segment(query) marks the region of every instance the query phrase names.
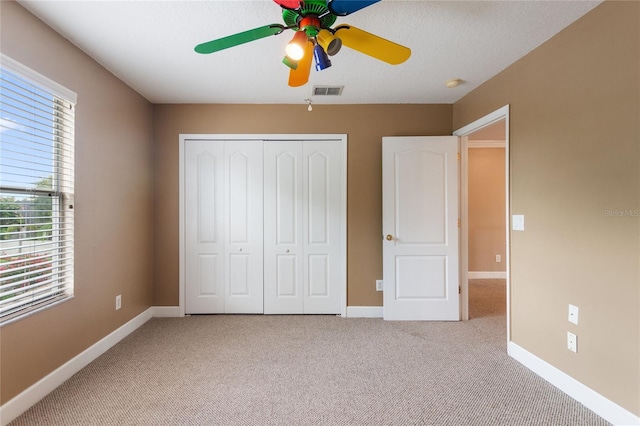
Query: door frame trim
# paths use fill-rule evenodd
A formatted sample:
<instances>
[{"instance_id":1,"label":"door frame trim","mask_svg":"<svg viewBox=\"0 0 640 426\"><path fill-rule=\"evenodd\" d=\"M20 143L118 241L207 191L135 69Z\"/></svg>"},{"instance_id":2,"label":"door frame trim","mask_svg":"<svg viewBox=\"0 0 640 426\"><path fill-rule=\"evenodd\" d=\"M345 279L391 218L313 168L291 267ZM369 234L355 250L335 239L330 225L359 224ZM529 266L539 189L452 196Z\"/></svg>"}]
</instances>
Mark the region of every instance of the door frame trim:
<instances>
[{"instance_id":1,"label":"door frame trim","mask_svg":"<svg viewBox=\"0 0 640 426\"><path fill-rule=\"evenodd\" d=\"M505 194L506 206L505 210L506 242L505 254L506 270L506 318L507 342L511 341L510 318L511 307L510 302L510 182L509 127L510 123L509 114L509 104L508 104L492 112L453 132L453 135L460 137L461 160L460 169L460 217L461 221L460 238L460 265L461 299L461 320L469 320L468 277L468 154L469 144L466 136L498 121L505 119Z\"/></svg>"},{"instance_id":2,"label":"door frame trim","mask_svg":"<svg viewBox=\"0 0 640 426\"><path fill-rule=\"evenodd\" d=\"M301 141L305 140L312 141L319 140L340 141L342 149L342 160L341 183L342 195L341 224L340 228L341 236L341 247L342 255L340 269L341 317L347 318L347 196L347 134L341 134L179 134L179 259L179 317L185 317L186 272L185 227L185 193L184 189L185 181L185 144L187 140L234 141L238 140L283 141Z\"/></svg>"}]
</instances>

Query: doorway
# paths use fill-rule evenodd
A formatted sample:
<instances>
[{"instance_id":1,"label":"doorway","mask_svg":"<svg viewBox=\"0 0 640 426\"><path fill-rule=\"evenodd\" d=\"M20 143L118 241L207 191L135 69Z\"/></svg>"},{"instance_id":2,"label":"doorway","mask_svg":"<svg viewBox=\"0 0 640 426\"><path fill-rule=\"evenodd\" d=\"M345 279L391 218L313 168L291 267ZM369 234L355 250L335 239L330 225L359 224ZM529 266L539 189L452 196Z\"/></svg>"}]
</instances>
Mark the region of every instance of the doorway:
<instances>
[{"instance_id":1,"label":"doorway","mask_svg":"<svg viewBox=\"0 0 640 426\"><path fill-rule=\"evenodd\" d=\"M508 105L454 132L454 135L461 137L460 215L461 219L460 242L461 319L466 320L470 319L470 290L476 297L477 303L486 303L492 299L486 299L489 293L494 293L497 303L506 303L507 339L510 335L509 274L509 205L509 107ZM469 174L477 173L478 154L483 153L487 157L500 157L501 152L493 150L501 150L503 159L501 172L503 184L501 202L502 216L501 225L496 225L495 206L481 213L490 213L490 218L479 221L470 219L470 202L486 207L492 200L473 200L469 197L478 195L469 192L478 184L477 177ZM504 282L504 299L500 295L500 287ZM493 223L491 231L487 230L487 221ZM501 226L503 231L495 230L496 226ZM478 219L476 211L473 219ZM486 279L490 281L474 281ZM495 185L495 172L493 181ZM470 184L471 179L475 180Z\"/></svg>"},{"instance_id":2,"label":"doorway","mask_svg":"<svg viewBox=\"0 0 640 426\"><path fill-rule=\"evenodd\" d=\"M506 223L505 213L506 205L505 189L504 118L467 136L468 144L467 182L468 186L468 266L469 288L469 315L470 319L486 316L504 315L506 267L504 262L506 246L505 242Z\"/></svg>"}]
</instances>

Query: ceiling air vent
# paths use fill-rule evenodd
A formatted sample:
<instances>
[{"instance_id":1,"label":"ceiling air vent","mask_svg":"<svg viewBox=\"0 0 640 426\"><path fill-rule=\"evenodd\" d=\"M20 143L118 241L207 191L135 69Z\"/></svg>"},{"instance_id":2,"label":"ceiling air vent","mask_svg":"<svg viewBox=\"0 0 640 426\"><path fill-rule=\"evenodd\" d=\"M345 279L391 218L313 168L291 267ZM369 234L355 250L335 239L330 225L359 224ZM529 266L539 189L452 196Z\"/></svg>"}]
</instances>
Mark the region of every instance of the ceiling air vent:
<instances>
[{"instance_id":1,"label":"ceiling air vent","mask_svg":"<svg viewBox=\"0 0 640 426\"><path fill-rule=\"evenodd\" d=\"M313 96L340 96L345 86L313 86Z\"/></svg>"}]
</instances>

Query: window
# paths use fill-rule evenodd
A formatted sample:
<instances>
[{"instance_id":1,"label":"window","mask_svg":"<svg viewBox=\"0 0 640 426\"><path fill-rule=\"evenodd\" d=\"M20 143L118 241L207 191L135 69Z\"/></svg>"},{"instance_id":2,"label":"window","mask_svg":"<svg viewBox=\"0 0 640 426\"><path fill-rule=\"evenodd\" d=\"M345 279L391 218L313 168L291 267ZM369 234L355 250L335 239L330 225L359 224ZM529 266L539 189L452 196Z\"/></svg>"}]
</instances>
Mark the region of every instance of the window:
<instances>
[{"instance_id":1,"label":"window","mask_svg":"<svg viewBox=\"0 0 640 426\"><path fill-rule=\"evenodd\" d=\"M23 316L73 297L73 258L74 114L75 94L3 55L0 70L0 324L6 324Z\"/></svg>"}]
</instances>

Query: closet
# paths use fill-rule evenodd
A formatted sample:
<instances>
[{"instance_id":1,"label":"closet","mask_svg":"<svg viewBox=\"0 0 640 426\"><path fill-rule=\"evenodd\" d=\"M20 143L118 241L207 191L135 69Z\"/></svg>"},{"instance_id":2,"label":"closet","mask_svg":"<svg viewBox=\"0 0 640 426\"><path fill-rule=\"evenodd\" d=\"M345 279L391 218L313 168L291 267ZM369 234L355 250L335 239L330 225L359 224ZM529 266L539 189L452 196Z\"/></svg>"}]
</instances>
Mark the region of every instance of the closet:
<instances>
[{"instance_id":1,"label":"closet","mask_svg":"<svg viewBox=\"0 0 640 426\"><path fill-rule=\"evenodd\" d=\"M193 135L181 138L182 175L181 188L181 253L183 266L185 314L239 313L250 314L340 314L345 303L346 257L346 137L328 137L321 139L249 139L238 136L224 139Z\"/></svg>"}]
</instances>

